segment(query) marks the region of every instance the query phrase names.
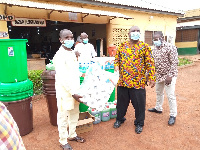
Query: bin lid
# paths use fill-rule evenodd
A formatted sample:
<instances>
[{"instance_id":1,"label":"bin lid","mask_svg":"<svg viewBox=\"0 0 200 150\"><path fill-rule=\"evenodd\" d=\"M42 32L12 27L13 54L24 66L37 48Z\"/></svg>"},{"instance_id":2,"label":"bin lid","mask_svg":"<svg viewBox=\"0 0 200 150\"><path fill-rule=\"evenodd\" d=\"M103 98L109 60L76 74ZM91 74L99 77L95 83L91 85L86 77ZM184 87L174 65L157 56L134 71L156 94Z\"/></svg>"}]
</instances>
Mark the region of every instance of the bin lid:
<instances>
[{"instance_id":1,"label":"bin lid","mask_svg":"<svg viewBox=\"0 0 200 150\"><path fill-rule=\"evenodd\" d=\"M33 96L33 89L29 89L29 90L22 92L16 93L12 94L14 93L10 94L1 94L0 92L0 101L6 102L15 101L21 100L29 97Z\"/></svg>"},{"instance_id":2,"label":"bin lid","mask_svg":"<svg viewBox=\"0 0 200 150\"><path fill-rule=\"evenodd\" d=\"M0 42L19 42L17 41L22 42L23 41L24 42L28 42L28 40L26 39L0 39Z\"/></svg>"},{"instance_id":3,"label":"bin lid","mask_svg":"<svg viewBox=\"0 0 200 150\"><path fill-rule=\"evenodd\" d=\"M15 101L30 97L31 96L33 96L33 85L32 80L31 82L28 78L27 80L21 82L11 83L0 83L0 101Z\"/></svg>"},{"instance_id":4,"label":"bin lid","mask_svg":"<svg viewBox=\"0 0 200 150\"><path fill-rule=\"evenodd\" d=\"M11 83L0 83L0 94L11 94L23 92L28 90L33 89L33 85L32 80L31 82L28 78L27 80L19 82Z\"/></svg>"}]
</instances>

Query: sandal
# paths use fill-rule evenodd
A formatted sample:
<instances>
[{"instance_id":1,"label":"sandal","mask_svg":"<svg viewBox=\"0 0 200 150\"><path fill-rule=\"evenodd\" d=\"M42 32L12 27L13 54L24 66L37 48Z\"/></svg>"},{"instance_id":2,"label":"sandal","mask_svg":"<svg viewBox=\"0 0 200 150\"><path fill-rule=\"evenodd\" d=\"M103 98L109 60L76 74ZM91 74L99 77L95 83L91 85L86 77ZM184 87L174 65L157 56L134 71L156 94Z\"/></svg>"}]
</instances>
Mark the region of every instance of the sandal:
<instances>
[{"instance_id":1,"label":"sandal","mask_svg":"<svg viewBox=\"0 0 200 150\"><path fill-rule=\"evenodd\" d=\"M75 141L80 143L84 143L85 141L85 139L77 136L73 138L68 138L69 141Z\"/></svg>"},{"instance_id":2,"label":"sandal","mask_svg":"<svg viewBox=\"0 0 200 150\"><path fill-rule=\"evenodd\" d=\"M64 145L60 145L63 149L64 150L73 150L70 144L68 143Z\"/></svg>"}]
</instances>

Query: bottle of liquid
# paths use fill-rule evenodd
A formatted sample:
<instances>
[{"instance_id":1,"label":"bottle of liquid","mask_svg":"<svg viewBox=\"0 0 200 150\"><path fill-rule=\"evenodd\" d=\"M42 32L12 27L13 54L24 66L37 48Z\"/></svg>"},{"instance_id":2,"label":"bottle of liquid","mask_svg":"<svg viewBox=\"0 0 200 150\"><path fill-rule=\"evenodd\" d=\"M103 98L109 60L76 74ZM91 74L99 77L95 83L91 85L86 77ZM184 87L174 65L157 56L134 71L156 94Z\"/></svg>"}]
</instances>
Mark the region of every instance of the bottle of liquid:
<instances>
[{"instance_id":1,"label":"bottle of liquid","mask_svg":"<svg viewBox=\"0 0 200 150\"><path fill-rule=\"evenodd\" d=\"M83 63L82 68L82 73L85 73L86 71L86 65L87 64Z\"/></svg>"},{"instance_id":2,"label":"bottle of liquid","mask_svg":"<svg viewBox=\"0 0 200 150\"><path fill-rule=\"evenodd\" d=\"M90 64L91 66L93 63L93 61L91 61Z\"/></svg>"},{"instance_id":3,"label":"bottle of liquid","mask_svg":"<svg viewBox=\"0 0 200 150\"><path fill-rule=\"evenodd\" d=\"M101 111L101 121L106 122L104 121L109 121L110 119L110 109L108 104L104 109L104 110Z\"/></svg>"},{"instance_id":4,"label":"bottle of liquid","mask_svg":"<svg viewBox=\"0 0 200 150\"><path fill-rule=\"evenodd\" d=\"M90 106L87 110L91 115L91 109Z\"/></svg>"},{"instance_id":5,"label":"bottle of liquid","mask_svg":"<svg viewBox=\"0 0 200 150\"><path fill-rule=\"evenodd\" d=\"M101 112L95 109L91 109L91 116L92 114L95 118L95 122L94 120L93 124L97 124L101 122Z\"/></svg>"},{"instance_id":6,"label":"bottle of liquid","mask_svg":"<svg viewBox=\"0 0 200 150\"><path fill-rule=\"evenodd\" d=\"M109 61L108 60L107 67L108 71L109 70L111 65Z\"/></svg>"},{"instance_id":7,"label":"bottle of liquid","mask_svg":"<svg viewBox=\"0 0 200 150\"><path fill-rule=\"evenodd\" d=\"M112 103L110 107L110 118L112 119L117 117L117 114L116 103Z\"/></svg>"},{"instance_id":8,"label":"bottle of liquid","mask_svg":"<svg viewBox=\"0 0 200 150\"><path fill-rule=\"evenodd\" d=\"M105 63L105 70L109 70L109 65L107 60Z\"/></svg>"},{"instance_id":9,"label":"bottle of liquid","mask_svg":"<svg viewBox=\"0 0 200 150\"><path fill-rule=\"evenodd\" d=\"M91 63L87 63L87 70L89 68L90 64Z\"/></svg>"},{"instance_id":10,"label":"bottle of liquid","mask_svg":"<svg viewBox=\"0 0 200 150\"><path fill-rule=\"evenodd\" d=\"M116 100L113 102L117 104L117 100Z\"/></svg>"},{"instance_id":11,"label":"bottle of liquid","mask_svg":"<svg viewBox=\"0 0 200 150\"><path fill-rule=\"evenodd\" d=\"M111 60L110 69L114 69L114 61L112 61Z\"/></svg>"},{"instance_id":12,"label":"bottle of liquid","mask_svg":"<svg viewBox=\"0 0 200 150\"><path fill-rule=\"evenodd\" d=\"M83 64L79 63L79 71L82 72L82 65Z\"/></svg>"}]
</instances>

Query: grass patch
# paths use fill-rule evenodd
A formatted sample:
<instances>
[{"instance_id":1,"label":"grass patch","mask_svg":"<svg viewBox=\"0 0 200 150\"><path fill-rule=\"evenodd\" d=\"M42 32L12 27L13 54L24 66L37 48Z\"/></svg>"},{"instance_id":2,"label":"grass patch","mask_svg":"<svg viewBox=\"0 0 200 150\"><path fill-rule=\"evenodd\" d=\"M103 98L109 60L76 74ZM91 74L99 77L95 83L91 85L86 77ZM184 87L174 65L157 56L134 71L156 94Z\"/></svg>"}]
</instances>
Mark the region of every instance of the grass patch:
<instances>
[{"instance_id":1,"label":"grass patch","mask_svg":"<svg viewBox=\"0 0 200 150\"><path fill-rule=\"evenodd\" d=\"M189 59L185 58L178 58L179 61L178 66L181 66L193 63L193 61Z\"/></svg>"}]
</instances>

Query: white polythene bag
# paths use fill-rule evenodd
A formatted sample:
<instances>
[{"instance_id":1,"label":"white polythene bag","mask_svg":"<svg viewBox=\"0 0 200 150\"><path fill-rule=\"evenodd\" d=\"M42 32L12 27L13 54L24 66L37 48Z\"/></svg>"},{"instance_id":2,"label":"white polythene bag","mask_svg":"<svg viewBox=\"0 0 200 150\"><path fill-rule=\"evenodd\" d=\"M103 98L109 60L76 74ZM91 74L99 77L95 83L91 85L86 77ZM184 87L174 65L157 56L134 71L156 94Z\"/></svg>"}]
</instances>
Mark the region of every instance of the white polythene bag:
<instances>
[{"instance_id":1,"label":"white polythene bag","mask_svg":"<svg viewBox=\"0 0 200 150\"><path fill-rule=\"evenodd\" d=\"M114 89L117 83L119 77L119 73L118 72L112 73L109 72L101 69L101 66L97 63L95 63L91 65L86 72L86 74L82 83L80 87L79 94L80 95L84 97L80 100L84 102L83 103L92 108L94 108L100 111L101 111L104 109L105 103L109 100L110 96Z\"/></svg>"}]
</instances>

